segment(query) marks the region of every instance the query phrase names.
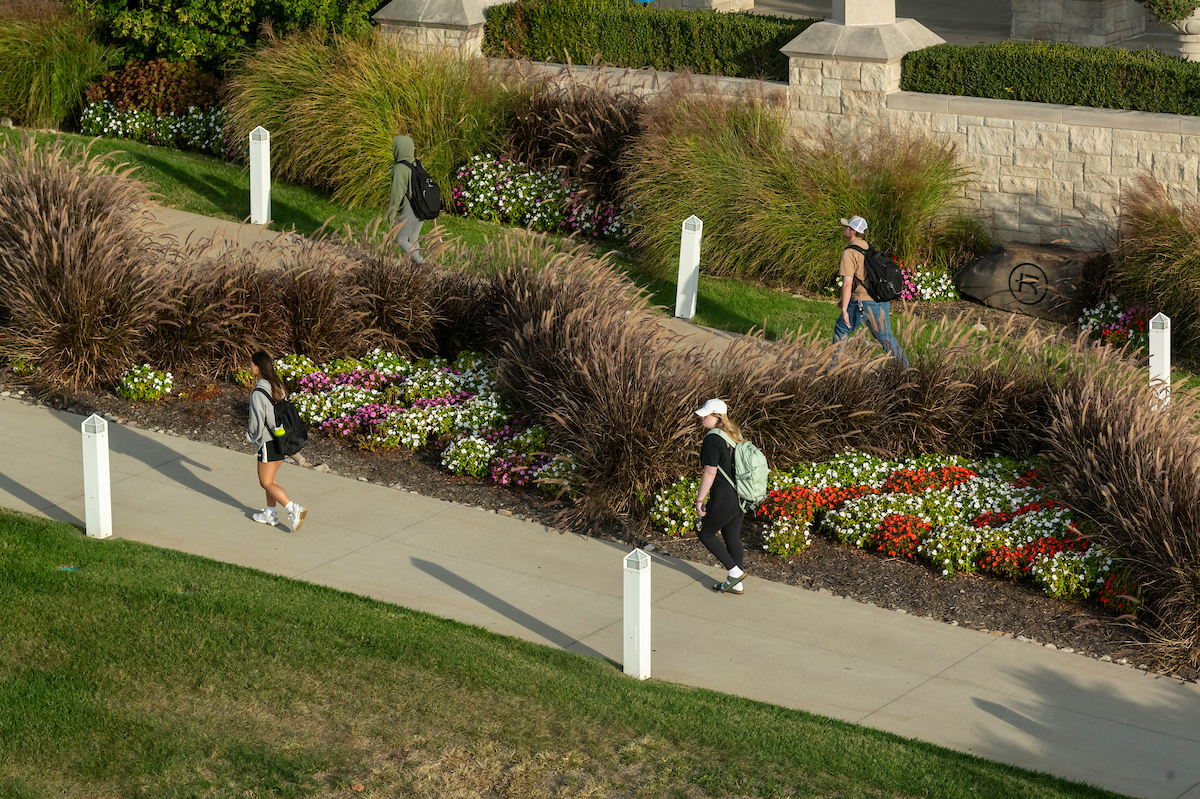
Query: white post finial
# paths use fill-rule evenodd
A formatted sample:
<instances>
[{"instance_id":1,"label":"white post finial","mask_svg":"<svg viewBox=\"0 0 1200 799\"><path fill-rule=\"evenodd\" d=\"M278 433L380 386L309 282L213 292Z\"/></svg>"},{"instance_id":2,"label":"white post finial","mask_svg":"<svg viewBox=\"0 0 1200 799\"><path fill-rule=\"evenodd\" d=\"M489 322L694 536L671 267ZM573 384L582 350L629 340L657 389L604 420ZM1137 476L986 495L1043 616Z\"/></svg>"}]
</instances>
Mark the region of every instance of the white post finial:
<instances>
[{"instance_id":1,"label":"white post finial","mask_svg":"<svg viewBox=\"0 0 1200 799\"><path fill-rule=\"evenodd\" d=\"M1160 407L1166 406L1170 400L1171 369L1170 364L1171 336L1170 318L1160 312L1150 320L1149 341L1150 356L1149 361L1149 375L1150 385L1155 389Z\"/></svg>"},{"instance_id":2,"label":"white post finial","mask_svg":"<svg viewBox=\"0 0 1200 799\"><path fill-rule=\"evenodd\" d=\"M270 174L270 134L263 126L258 126L249 133L250 183L251 224L265 225L271 221Z\"/></svg>"},{"instance_id":3,"label":"white post finial","mask_svg":"<svg viewBox=\"0 0 1200 799\"><path fill-rule=\"evenodd\" d=\"M703 224L698 217L692 215L682 223L682 229L675 317L689 319L695 317L697 299L701 244Z\"/></svg>"},{"instance_id":4,"label":"white post finial","mask_svg":"<svg viewBox=\"0 0 1200 799\"><path fill-rule=\"evenodd\" d=\"M623 558L624 570L624 625L623 672L641 681L650 677L651 647L651 557L639 547Z\"/></svg>"},{"instance_id":5,"label":"white post finial","mask_svg":"<svg viewBox=\"0 0 1200 799\"><path fill-rule=\"evenodd\" d=\"M112 535L111 495L107 422L99 415L93 414L82 422L86 535L92 538L106 538Z\"/></svg>"}]
</instances>

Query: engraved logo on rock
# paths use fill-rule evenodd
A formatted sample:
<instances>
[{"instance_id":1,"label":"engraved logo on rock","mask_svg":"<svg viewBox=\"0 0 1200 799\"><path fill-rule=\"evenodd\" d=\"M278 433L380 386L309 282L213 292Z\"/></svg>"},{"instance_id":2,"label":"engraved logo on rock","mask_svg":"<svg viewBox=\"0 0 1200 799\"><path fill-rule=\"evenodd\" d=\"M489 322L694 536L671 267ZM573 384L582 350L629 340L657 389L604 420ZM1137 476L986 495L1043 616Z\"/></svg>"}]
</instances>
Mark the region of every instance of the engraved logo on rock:
<instances>
[{"instance_id":1,"label":"engraved logo on rock","mask_svg":"<svg viewBox=\"0 0 1200 799\"><path fill-rule=\"evenodd\" d=\"M1010 274L1008 282L1010 293L1021 305L1034 305L1045 299L1049 292L1049 284L1046 274L1042 268L1035 264L1029 263L1022 263L1015 267Z\"/></svg>"}]
</instances>

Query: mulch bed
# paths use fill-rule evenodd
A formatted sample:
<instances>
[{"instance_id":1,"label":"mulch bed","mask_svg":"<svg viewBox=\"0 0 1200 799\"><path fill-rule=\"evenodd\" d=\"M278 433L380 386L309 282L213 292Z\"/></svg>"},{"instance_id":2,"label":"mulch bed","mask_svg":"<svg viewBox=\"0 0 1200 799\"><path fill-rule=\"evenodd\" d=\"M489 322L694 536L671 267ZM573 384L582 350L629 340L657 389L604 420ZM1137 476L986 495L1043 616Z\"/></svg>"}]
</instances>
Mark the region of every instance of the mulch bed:
<instances>
[{"instance_id":1,"label":"mulch bed","mask_svg":"<svg viewBox=\"0 0 1200 799\"><path fill-rule=\"evenodd\" d=\"M1147 639L1128 621L1111 615L1092 602L1054 600L1030 584L971 575L944 576L930 566L844 546L817 535L809 550L785 560L762 551L761 524L748 519L744 529L748 572L755 578L785 583L951 624L1029 640L1032 645L1050 646L1153 671L1157 667L1140 645ZM449 475L439 465L439 455L429 452L364 453L342 443L314 435L298 460L308 467L466 505L474 506L559 528L564 504L536 490L502 488L483 480ZM177 384L173 397L158 404L133 403L110 394L47 392L33 389L6 370L0 372L0 394L20 395L25 399L83 415L99 411L121 424L183 437L249 453L252 449L244 440L249 390L231 383ZM673 539L657 533L634 534L617 525L594 532L600 536L653 548L663 554L711 565L716 576L720 566L695 538ZM966 324L1002 324L1012 316L968 302L909 304L910 312L928 319L966 314ZM1057 326L1040 320L1016 318L1018 328L1054 332ZM1200 677L1195 670L1183 670L1173 676L1190 680Z\"/></svg>"}]
</instances>

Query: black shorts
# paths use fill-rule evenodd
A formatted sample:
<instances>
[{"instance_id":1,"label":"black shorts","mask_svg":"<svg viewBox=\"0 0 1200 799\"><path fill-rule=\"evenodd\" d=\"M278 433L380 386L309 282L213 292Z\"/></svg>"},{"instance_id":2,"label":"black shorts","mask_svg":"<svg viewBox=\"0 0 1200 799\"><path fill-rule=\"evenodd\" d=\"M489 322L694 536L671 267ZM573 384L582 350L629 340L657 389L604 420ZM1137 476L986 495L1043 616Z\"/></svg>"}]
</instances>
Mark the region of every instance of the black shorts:
<instances>
[{"instance_id":1,"label":"black shorts","mask_svg":"<svg viewBox=\"0 0 1200 799\"><path fill-rule=\"evenodd\" d=\"M265 463L282 461L285 457L279 450L277 443L272 437L260 447L256 453L257 461Z\"/></svg>"}]
</instances>

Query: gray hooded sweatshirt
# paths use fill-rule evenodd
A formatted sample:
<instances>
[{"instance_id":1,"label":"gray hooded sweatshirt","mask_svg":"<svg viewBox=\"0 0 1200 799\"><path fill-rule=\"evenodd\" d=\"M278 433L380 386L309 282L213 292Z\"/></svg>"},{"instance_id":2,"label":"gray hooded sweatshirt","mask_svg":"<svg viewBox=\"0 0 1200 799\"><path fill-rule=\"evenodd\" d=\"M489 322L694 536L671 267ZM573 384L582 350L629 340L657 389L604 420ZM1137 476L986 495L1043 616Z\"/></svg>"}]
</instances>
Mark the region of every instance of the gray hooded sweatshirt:
<instances>
[{"instance_id":1,"label":"gray hooded sweatshirt","mask_svg":"<svg viewBox=\"0 0 1200 799\"><path fill-rule=\"evenodd\" d=\"M395 136L392 143L393 157L393 164L391 182L391 190L388 207L388 216L389 220L395 217L407 202L412 172L409 167L398 162L402 160L413 162L415 155L415 150L412 138L408 136Z\"/></svg>"}]
</instances>

